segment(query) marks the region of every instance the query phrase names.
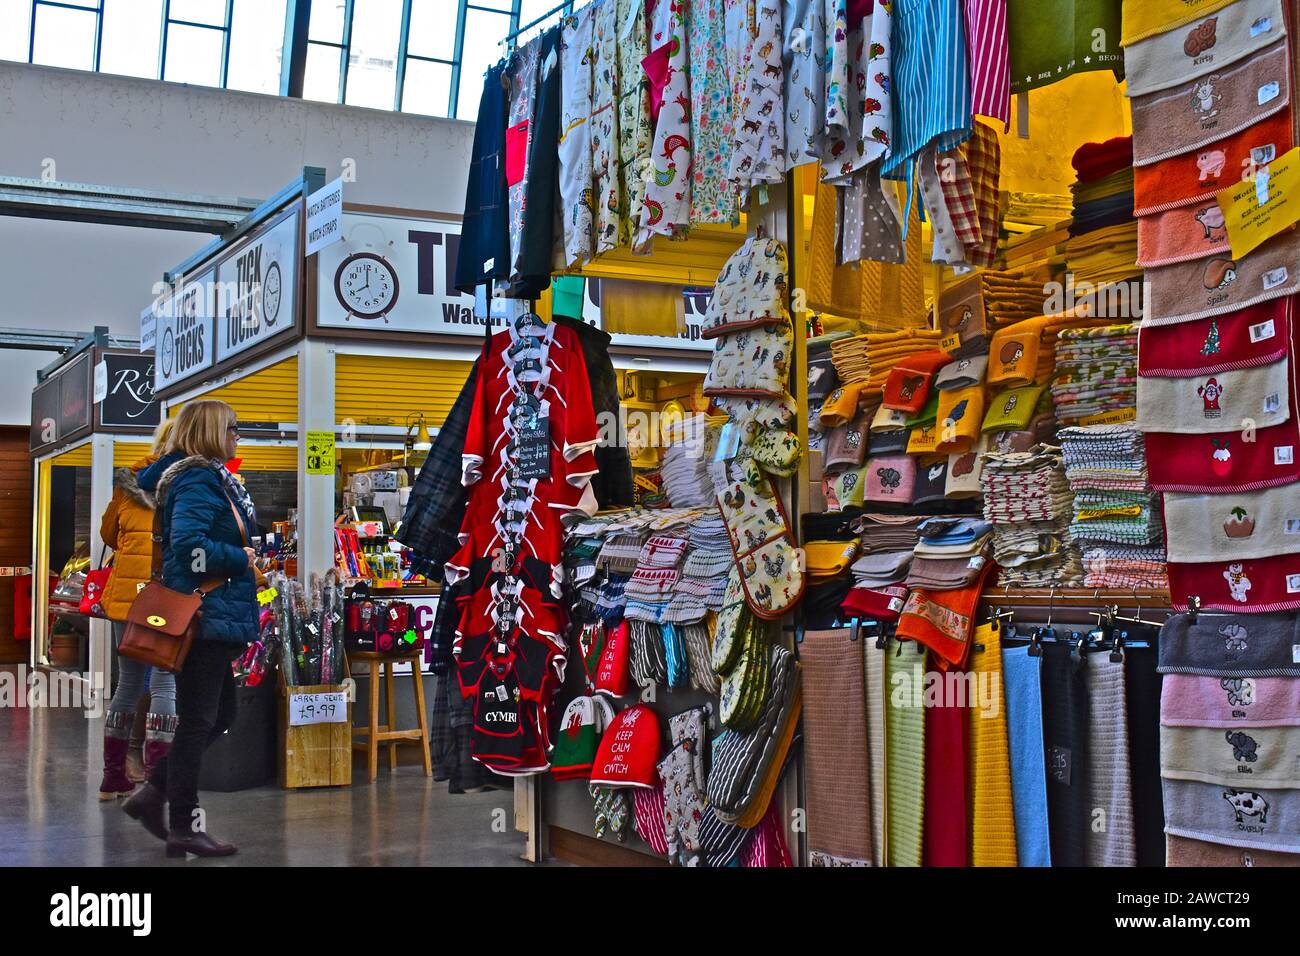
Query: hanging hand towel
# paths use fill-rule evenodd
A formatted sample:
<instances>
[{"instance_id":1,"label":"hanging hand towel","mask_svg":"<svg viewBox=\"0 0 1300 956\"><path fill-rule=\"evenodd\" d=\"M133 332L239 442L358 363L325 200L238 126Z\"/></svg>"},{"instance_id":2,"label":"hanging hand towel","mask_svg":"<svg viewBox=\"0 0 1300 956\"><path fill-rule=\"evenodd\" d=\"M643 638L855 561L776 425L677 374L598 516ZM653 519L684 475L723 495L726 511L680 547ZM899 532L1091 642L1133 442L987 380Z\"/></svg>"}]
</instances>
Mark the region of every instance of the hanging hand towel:
<instances>
[{"instance_id":1,"label":"hanging hand towel","mask_svg":"<svg viewBox=\"0 0 1300 956\"><path fill-rule=\"evenodd\" d=\"M1135 166L1145 166L1173 156L1199 150L1241 131L1277 112L1286 111L1290 100L1287 41L1282 39L1263 52L1228 68L1170 89L1134 98L1131 102Z\"/></svg>"},{"instance_id":2,"label":"hanging hand towel","mask_svg":"<svg viewBox=\"0 0 1300 956\"><path fill-rule=\"evenodd\" d=\"M1286 610L1300 609L1300 555L1289 554L1279 556L1236 562L1223 562L1187 564L1171 562L1168 566L1172 604L1176 610L1186 610L1188 595L1201 596L1202 607L1253 614Z\"/></svg>"},{"instance_id":3,"label":"hanging hand towel","mask_svg":"<svg viewBox=\"0 0 1300 956\"><path fill-rule=\"evenodd\" d=\"M872 865L867 726L863 659L849 639L849 629L805 632L800 648L800 675L804 705L805 800L810 861L813 865Z\"/></svg>"},{"instance_id":4,"label":"hanging hand towel","mask_svg":"<svg viewBox=\"0 0 1300 956\"><path fill-rule=\"evenodd\" d=\"M1296 297L1290 296L1252 306L1223 316L1172 325L1145 325L1139 331L1138 374L1147 377L1182 377L1200 375L1216 375L1229 371L1271 364L1287 354Z\"/></svg>"},{"instance_id":5,"label":"hanging hand towel","mask_svg":"<svg viewBox=\"0 0 1300 956\"><path fill-rule=\"evenodd\" d=\"M593 69L591 56L595 5L591 4L563 19L563 43L561 49L563 90L563 105L558 153L565 260L569 266L585 263L593 254L594 245L591 130Z\"/></svg>"},{"instance_id":6,"label":"hanging hand towel","mask_svg":"<svg viewBox=\"0 0 1300 956\"><path fill-rule=\"evenodd\" d=\"M1258 789L1245 784L1235 787L1166 778L1163 783L1167 819L1165 830L1167 834L1245 848L1294 853L1300 853L1300 790Z\"/></svg>"},{"instance_id":7,"label":"hanging hand towel","mask_svg":"<svg viewBox=\"0 0 1300 956\"><path fill-rule=\"evenodd\" d=\"M1211 14L1231 4L1234 0L1124 0L1121 45L1127 46L1157 35L1172 31L1200 17Z\"/></svg>"},{"instance_id":8,"label":"hanging hand towel","mask_svg":"<svg viewBox=\"0 0 1300 956\"><path fill-rule=\"evenodd\" d=\"M884 864L886 799L886 699L891 690L885 683L886 651L876 647L876 641L863 639L858 642L862 645L865 662L865 684L867 724L868 728L869 782L870 787L869 802L872 831L872 862L879 867Z\"/></svg>"},{"instance_id":9,"label":"hanging hand towel","mask_svg":"<svg viewBox=\"0 0 1300 956\"><path fill-rule=\"evenodd\" d=\"M890 641L884 651L884 693L888 694L885 711L887 781L886 830L887 867L922 866L924 807L925 734L926 725L922 696L926 656L914 646Z\"/></svg>"},{"instance_id":10,"label":"hanging hand towel","mask_svg":"<svg viewBox=\"0 0 1300 956\"><path fill-rule=\"evenodd\" d=\"M1199 615L1194 623L1187 614L1174 614L1161 628L1159 640L1159 671L1163 674L1188 674L1218 677L1300 677L1300 661L1294 661L1293 647L1300 644L1296 614L1255 614Z\"/></svg>"},{"instance_id":11,"label":"hanging hand towel","mask_svg":"<svg viewBox=\"0 0 1300 956\"><path fill-rule=\"evenodd\" d=\"M1162 676L1157 672L1156 629L1138 626L1128 632L1132 638L1146 638L1153 646L1144 648L1128 646L1125 650L1125 677L1132 790L1138 866L1160 866L1164 853L1164 813L1162 788L1159 773L1159 704Z\"/></svg>"},{"instance_id":12,"label":"hanging hand towel","mask_svg":"<svg viewBox=\"0 0 1300 956\"><path fill-rule=\"evenodd\" d=\"M1206 492L1224 494L1288 484L1300 480L1300 422L1292 420L1253 432L1254 441L1246 441L1240 429L1192 437L1185 434L1148 432L1144 435L1150 486L1157 491Z\"/></svg>"},{"instance_id":13,"label":"hanging hand towel","mask_svg":"<svg viewBox=\"0 0 1300 956\"><path fill-rule=\"evenodd\" d=\"M689 49L684 5L662 4L655 9L650 55L647 59L650 69L666 48L668 61L659 94L663 106L656 119L651 163L644 178L646 188L641 219L634 243L634 251L648 253L655 235L675 236L683 233L690 220L692 179L692 153L689 84ZM616 106L611 102L607 111L611 115L609 132L615 141L602 144L604 152L617 148ZM618 209L617 184L615 180L612 199ZM611 175L618 163L607 161ZM604 42L612 43L615 37L606 37ZM593 142L600 131L599 127L593 133ZM617 71L611 68L608 75L615 76ZM616 221L610 231L617 233Z\"/></svg>"},{"instance_id":14,"label":"hanging hand towel","mask_svg":"<svg viewBox=\"0 0 1300 956\"><path fill-rule=\"evenodd\" d=\"M974 648L970 657L970 673L980 696L978 702L970 707L968 717L969 744L967 785L970 808L970 864L977 867L1013 867L1017 865L1016 835L1001 644L1002 628L995 623L979 625L974 634Z\"/></svg>"},{"instance_id":15,"label":"hanging hand towel","mask_svg":"<svg viewBox=\"0 0 1300 956\"><path fill-rule=\"evenodd\" d=\"M1179 727L1220 728L1300 726L1300 681L1286 678L1217 677L1182 674L1171 674L1164 678L1161 699L1160 721L1162 726Z\"/></svg>"},{"instance_id":16,"label":"hanging hand towel","mask_svg":"<svg viewBox=\"0 0 1300 956\"><path fill-rule=\"evenodd\" d=\"M1152 164L1134 169L1134 216L1142 217L1215 198L1216 192L1240 183L1242 174L1252 166L1266 165L1292 148L1294 137L1290 112L1283 110L1248 128L1205 147Z\"/></svg>"},{"instance_id":17,"label":"hanging hand towel","mask_svg":"<svg viewBox=\"0 0 1300 956\"><path fill-rule=\"evenodd\" d=\"M1137 428L1144 432L1196 434L1213 434L1229 429L1262 429L1288 422L1291 416L1290 397L1290 360L1284 359L1267 366L1227 372L1214 376L1179 378L1161 378L1139 377L1137 384Z\"/></svg>"},{"instance_id":18,"label":"hanging hand towel","mask_svg":"<svg viewBox=\"0 0 1300 956\"><path fill-rule=\"evenodd\" d=\"M1092 795L1090 772L1090 701L1083 674L1083 663L1073 658L1071 644L1052 642L1042 646L1042 688L1044 739L1047 779L1048 816L1052 863L1056 866L1085 866L1092 819Z\"/></svg>"},{"instance_id":19,"label":"hanging hand towel","mask_svg":"<svg viewBox=\"0 0 1300 956\"><path fill-rule=\"evenodd\" d=\"M1028 647L1009 647L1002 650L1007 712L1007 728L1018 866L1027 867L1046 867L1051 865L1047 799L1041 680L1041 657L1030 656Z\"/></svg>"},{"instance_id":20,"label":"hanging hand towel","mask_svg":"<svg viewBox=\"0 0 1300 956\"><path fill-rule=\"evenodd\" d=\"M1100 830L1090 827L1087 843L1087 865L1097 867L1131 867L1136 865L1137 849L1132 792L1124 661L1112 662L1107 654L1092 654L1087 657L1085 679L1093 718L1090 729L1088 747L1092 814L1099 809L1104 813L1098 818L1105 823Z\"/></svg>"},{"instance_id":21,"label":"hanging hand towel","mask_svg":"<svg viewBox=\"0 0 1300 956\"><path fill-rule=\"evenodd\" d=\"M1121 9L1117 0L1008 0L1008 26L1011 61L1012 93L1022 93L1058 82L1073 74L1094 70L1112 70L1119 79L1123 74L1122 54L1115 44L1121 28ZM1097 37L1104 38L1103 49L1098 51Z\"/></svg>"},{"instance_id":22,"label":"hanging hand towel","mask_svg":"<svg viewBox=\"0 0 1300 956\"><path fill-rule=\"evenodd\" d=\"M1271 239L1240 260L1220 256L1148 270L1146 274L1149 289L1144 325L1168 325L1234 312L1254 305L1294 294L1300 287L1300 230L1292 230Z\"/></svg>"},{"instance_id":23,"label":"hanging hand towel","mask_svg":"<svg viewBox=\"0 0 1300 956\"><path fill-rule=\"evenodd\" d=\"M1222 728L1163 726L1161 730L1161 773L1166 778L1198 781L1235 787L1300 789L1300 731L1288 727Z\"/></svg>"},{"instance_id":24,"label":"hanging hand towel","mask_svg":"<svg viewBox=\"0 0 1300 956\"><path fill-rule=\"evenodd\" d=\"M1238 0L1220 11L1177 29L1172 29L1125 46L1124 57L1128 96L1135 97L1167 89L1227 67L1263 49L1287 34L1280 0ZM1125 6L1136 8L1139 4L1131 3Z\"/></svg>"},{"instance_id":25,"label":"hanging hand towel","mask_svg":"<svg viewBox=\"0 0 1300 956\"><path fill-rule=\"evenodd\" d=\"M1165 861L1167 867L1225 868L1236 867L1300 867L1300 854L1278 852L1253 848L1231 847L1205 841L1170 835L1167 838L1167 850Z\"/></svg>"},{"instance_id":26,"label":"hanging hand towel","mask_svg":"<svg viewBox=\"0 0 1300 956\"><path fill-rule=\"evenodd\" d=\"M943 591L915 590L910 594L895 630L897 638L915 641L933 650L938 658L945 662L941 667L963 667L971 650L974 616L985 581L994 566L993 562L984 559L972 584L959 589Z\"/></svg>"},{"instance_id":27,"label":"hanging hand towel","mask_svg":"<svg viewBox=\"0 0 1300 956\"><path fill-rule=\"evenodd\" d=\"M1231 247L1223 213L1216 198L1204 202L1174 209L1138 219L1138 245L1137 264L1145 269L1202 259L1212 255L1227 255Z\"/></svg>"},{"instance_id":28,"label":"hanging hand towel","mask_svg":"<svg viewBox=\"0 0 1300 956\"><path fill-rule=\"evenodd\" d=\"M969 865L969 809L967 797L967 772L966 727L968 720L968 707L963 699L964 690L956 682L941 686L941 700L925 706L925 800L926 810L923 837L923 865L929 867L964 867Z\"/></svg>"},{"instance_id":29,"label":"hanging hand towel","mask_svg":"<svg viewBox=\"0 0 1300 956\"><path fill-rule=\"evenodd\" d=\"M1167 493L1164 497L1164 518L1168 557L1170 561L1187 563L1236 561L1285 554L1300 553L1300 498L1289 486L1272 489L1226 495Z\"/></svg>"}]
</instances>

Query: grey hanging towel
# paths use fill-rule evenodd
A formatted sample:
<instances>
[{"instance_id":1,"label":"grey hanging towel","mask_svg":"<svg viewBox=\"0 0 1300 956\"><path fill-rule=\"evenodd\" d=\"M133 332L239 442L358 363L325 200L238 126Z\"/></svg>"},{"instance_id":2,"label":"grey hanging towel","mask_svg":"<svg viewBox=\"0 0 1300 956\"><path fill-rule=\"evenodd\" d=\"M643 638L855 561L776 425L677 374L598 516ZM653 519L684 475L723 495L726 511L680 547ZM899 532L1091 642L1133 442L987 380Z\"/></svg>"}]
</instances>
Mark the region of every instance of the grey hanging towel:
<instances>
[{"instance_id":1,"label":"grey hanging towel","mask_svg":"<svg viewBox=\"0 0 1300 956\"><path fill-rule=\"evenodd\" d=\"M1187 614L1174 614L1161 629L1159 643L1161 673L1183 673L1216 676L1273 677L1300 676L1300 637L1297 630L1298 614L1292 613L1247 614L1212 614L1200 613L1194 623Z\"/></svg>"},{"instance_id":2,"label":"grey hanging towel","mask_svg":"<svg viewBox=\"0 0 1300 956\"><path fill-rule=\"evenodd\" d=\"M1136 865L1137 852L1132 791L1124 662L1111 662L1108 653L1088 654L1085 673L1091 715L1089 745L1090 783L1092 791L1092 813L1103 812L1091 820L1087 850L1088 865L1100 867L1131 867Z\"/></svg>"}]
</instances>

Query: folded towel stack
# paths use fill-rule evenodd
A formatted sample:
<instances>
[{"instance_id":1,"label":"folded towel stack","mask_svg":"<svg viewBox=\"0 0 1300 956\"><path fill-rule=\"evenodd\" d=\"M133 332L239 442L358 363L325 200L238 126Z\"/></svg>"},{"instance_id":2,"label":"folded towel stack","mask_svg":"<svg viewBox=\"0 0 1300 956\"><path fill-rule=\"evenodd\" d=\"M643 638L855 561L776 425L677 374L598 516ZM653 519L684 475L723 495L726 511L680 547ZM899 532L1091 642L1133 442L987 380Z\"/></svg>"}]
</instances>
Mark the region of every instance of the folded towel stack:
<instances>
[{"instance_id":1,"label":"folded towel stack","mask_svg":"<svg viewBox=\"0 0 1300 956\"><path fill-rule=\"evenodd\" d=\"M1080 582L1083 575L1081 558L1068 533L1073 501L1065 476L1059 447L1038 445L1023 453L987 453L981 479L984 501L984 518L993 525L993 557L1001 568L998 585L1020 587L1066 586Z\"/></svg>"},{"instance_id":2,"label":"folded towel stack","mask_svg":"<svg viewBox=\"0 0 1300 956\"><path fill-rule=\"evenodd\" d=\"M935 350L942 336L941 331L928 329L906 329L895 332L871 333L833 342L831 349L833 362L842 384L866 381L868 393L879 393L883 388L889 373L900 360L916 353Z\"/></svg>"},{"instance_id":3,"label":"folded towel stack","mask_svg":"<svg viewBox=\"0 0 1300 956\"><path fill-rule=\"evenodd\" d=\"M1135 417L1137 369L1137 324L1127 324L1084 329L1068 329L1059 333L1056 351L1056 374L1050 384L1058 422L1064 425L1084 425L1131 420Z\"/></svg>"}]
</instances>

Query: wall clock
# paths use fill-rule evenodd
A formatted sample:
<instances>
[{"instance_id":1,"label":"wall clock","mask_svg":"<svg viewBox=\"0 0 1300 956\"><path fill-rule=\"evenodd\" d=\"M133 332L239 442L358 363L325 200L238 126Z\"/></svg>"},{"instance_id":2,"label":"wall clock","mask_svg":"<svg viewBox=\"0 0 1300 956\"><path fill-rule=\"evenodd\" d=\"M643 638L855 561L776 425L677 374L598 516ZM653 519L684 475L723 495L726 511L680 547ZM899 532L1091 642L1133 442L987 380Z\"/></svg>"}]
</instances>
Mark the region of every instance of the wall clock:
<instances>
[{"instance_id":1,"label":"wall clock","mask_svg":"<svg viewBox=\"0 0 1300 956\"><path fill-rule=\"evenodd\" d=\"M340 263L334 278L334 287L337 300L350 316L370 320L382 318L387 322L387 314L396 304L400 290L396 271L384 257L370 252L360 252L349 256Z\"/></svg>"}]
</instances>

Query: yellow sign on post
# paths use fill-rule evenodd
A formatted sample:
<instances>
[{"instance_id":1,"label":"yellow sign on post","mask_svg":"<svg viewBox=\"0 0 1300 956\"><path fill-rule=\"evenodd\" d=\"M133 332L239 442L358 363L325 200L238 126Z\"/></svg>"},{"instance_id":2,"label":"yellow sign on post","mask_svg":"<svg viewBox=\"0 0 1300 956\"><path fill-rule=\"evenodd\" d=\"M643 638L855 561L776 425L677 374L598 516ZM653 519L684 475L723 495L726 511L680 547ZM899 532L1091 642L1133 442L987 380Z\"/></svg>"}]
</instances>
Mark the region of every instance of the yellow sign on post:
<instances>
[{"instance_id":1,"label":"yellow sign on post","mask_svg":"<svg viewBox=\"0 0 1300 956\"><path fill-rule=\"evenodd\" d=\"M1219 192L1217 196L1224 218L1233 257L1238 260L1269 239L1300 221L1300 147L1291 150L1270 164L1257 169L1254 178Z\"/></svg>"},{"instance_id":2,"label":"yellow sign on post","mask_svg":"<svg viewBox=\"0 0 1300 956\"><path fill-rule=\"evenodd\" d=\"M310 475L331 475L335 474L336 459L335 436L333 432L317 431L308 431L306 437L306 473Z\"/></svg>"}]
</instances>

